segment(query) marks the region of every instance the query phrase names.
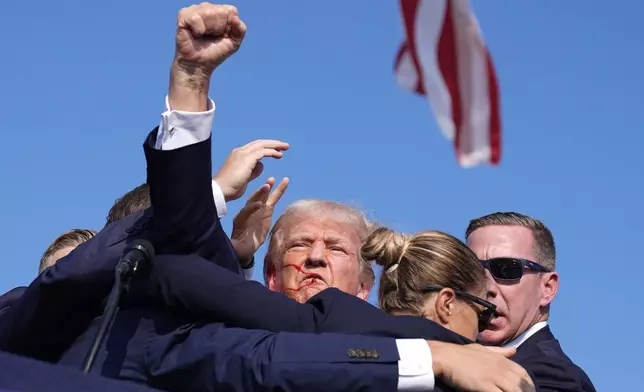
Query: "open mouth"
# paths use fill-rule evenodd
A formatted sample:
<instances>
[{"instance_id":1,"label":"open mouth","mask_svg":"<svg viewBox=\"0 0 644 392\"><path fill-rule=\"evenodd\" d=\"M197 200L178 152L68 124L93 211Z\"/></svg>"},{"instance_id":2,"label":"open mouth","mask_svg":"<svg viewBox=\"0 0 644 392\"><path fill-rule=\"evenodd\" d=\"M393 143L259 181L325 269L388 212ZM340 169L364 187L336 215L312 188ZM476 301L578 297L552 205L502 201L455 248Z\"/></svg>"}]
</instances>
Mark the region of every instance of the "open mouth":
<instances>
[{"instance_id":1,"label":"open mouth","mask_svg":"<svg viewBox=\"0 0 644 392\"><path fill-rule=\"evenodd\" d=\"M501 318L504 316L501 314L497 314L497 316L492 319L487 329L492 330L496 330L501 329L501 323L502 325Z\"/></svg>"}]
</instances>

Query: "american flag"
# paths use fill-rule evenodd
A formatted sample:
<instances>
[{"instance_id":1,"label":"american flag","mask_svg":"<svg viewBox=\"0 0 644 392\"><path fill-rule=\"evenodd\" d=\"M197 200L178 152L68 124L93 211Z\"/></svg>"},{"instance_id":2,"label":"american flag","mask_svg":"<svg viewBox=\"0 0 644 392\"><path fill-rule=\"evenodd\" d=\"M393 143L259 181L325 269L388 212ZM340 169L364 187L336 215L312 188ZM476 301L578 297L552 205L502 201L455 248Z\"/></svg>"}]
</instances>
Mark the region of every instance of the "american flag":
<instances>
[{"instance_id":1,"label":"american flag","mask_svg":"<svg viewBox=\"0 0 644 392\"><path fill-rule=\"evenodd\" d=\"M427 96L440 128L444 135L453 142L459 164L465 168L484 163L495 165L499 163L501 154L501 125L499 88L496 73L477 21L472 11L468 0L400 0L406 38L396 57L395 70L397 83L403 88Z\"/></svg>"}]
</instances>

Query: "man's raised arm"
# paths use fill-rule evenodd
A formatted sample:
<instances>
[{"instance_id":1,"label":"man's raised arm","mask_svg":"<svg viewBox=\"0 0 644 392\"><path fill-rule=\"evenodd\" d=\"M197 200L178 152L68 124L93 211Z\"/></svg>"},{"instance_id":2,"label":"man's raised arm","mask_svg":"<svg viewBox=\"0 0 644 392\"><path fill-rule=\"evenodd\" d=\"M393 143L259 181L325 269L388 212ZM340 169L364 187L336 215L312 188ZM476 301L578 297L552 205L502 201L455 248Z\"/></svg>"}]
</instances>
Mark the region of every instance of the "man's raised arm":
<instances>
[{"instance_id":1,"label":"man's raised arm","mask_svg":"<svg viewBox=\"0 0 644 392\"><path fill-rule=\"evenodd\" d=\"M221 247L216 244L226 240L216 216L225 214L226 202L242 197L248 183L260 175L264 166L259 162L266 157L281 158L284 151L289 147L287 143L274 140L259 140L233 150L215 179L211 179L211 130L214 116L215 104L208 97L211 76L215 69L239 49L246 31L246 25L240 20L236 7L203 3L180 10L177 20L176 49L170 73L170 83L166 106L158 131L151 133L144 145L148 167L148 183L150 187L151 203L154 209L154 219L150 228L150 233L159 253L196 253L212 259ZM229 252L231 247L222 247Z\"/></svg>"},{"instance_id":2,"label":"man's raised arm","mask_svg":"<svg viewBox=\"0 0 644 392\"><path fill-rule=\"evenodd\" d=\"M191 253L211 241L214 232L222 229L219 225L213 192L211 161L211 132L215 107L214 102L208 98L211 76L216 68L239 49L247 28L240 19L235 6L204 4L183 8L178 14L175 44L175 55L171 67L169 88L165 111L158 129L150 133L144 144L147 165L147 178L154 215L149 234L159 253ZM220 188L214 187L215 192Z\"/></svg>"},{"instance_id":3,"label":"man's raised arm","mask_svg":"<svg viewBox=\"0 0 644 392\"><path fill-rule=\"evenodd\" d=\"M234 257L231 247L222 246L220 241L207 241L209 234L216 233L219 238L226 238L218 223L210 224L210 220L217 221L211 188L209 124L204 127L208 133L204 141L195 141L179 147L182 136L199 133L198 126L204 117L197 124L179 121L166 131L176 137L165 137L154 131L144 147L155 156L150 159L156 164L151 176L155 201L153 221L157 225L145 225L151 214L137 214L108 225L95 237L81 246L36 278L15 305L2 315L0 326L0 349L20 354L36 356L46 352L48 357L54 357L69 339L75 338L75 331L81 331L89 321L101 313L103 300L108 294L114 280L114 270L128 240L148 231L153 240L169 238L177 227L171 227L173 223L184 226L191 222L201 226L173 243L155 242L158 254L174 246L184 250L198 248L200 238L204 244L218 244L209 253L214 257L221 248ZM196 79L203 67L192 70L188 67L182 71L178 66L187 66L180 56L175 56L167 103L181 109L204 110L207 106L207 88ZM234 170L226 170L227 174L217 178L225 197L232 199L243 190L257 169L260 157L280 155L287 145L264 149L244 166L234 165ZM189 8L205 15L200 19L188 18L202 34L213 32L212 23L220 23L224 18L227 23L236 24L238 30L243 32L245 28L232 7L203 4ZM197 208L211 208L212 216L194 218L195 209L186 210L185 189L182 182L172 184L170 178L179 181L188 181L191 186L199 186L199 196L193 196L205 201ZM177 48L185 47L186 20L180 14L177 41ZM199 175L184 179L181 172L172 172L186 167L198 171ZM217 44L227 44L229 49L235 39L230 37L231 32L227 29ZM212 69L222 61L196 57L191 59L209 64ZM185 151L199 150L199 159L186 158ZM157 154L178 153L177 162ZM201 49L213 56L215 46L203 45ZM167 151L156 149L159 136L164 141L159 145ZM199 21L205 23L205 30L198 26ZM185 72L194 71L193 77L188 77ZM53 341L57 341L55 349L50 347Z\"/></svg>"}]
</instances>

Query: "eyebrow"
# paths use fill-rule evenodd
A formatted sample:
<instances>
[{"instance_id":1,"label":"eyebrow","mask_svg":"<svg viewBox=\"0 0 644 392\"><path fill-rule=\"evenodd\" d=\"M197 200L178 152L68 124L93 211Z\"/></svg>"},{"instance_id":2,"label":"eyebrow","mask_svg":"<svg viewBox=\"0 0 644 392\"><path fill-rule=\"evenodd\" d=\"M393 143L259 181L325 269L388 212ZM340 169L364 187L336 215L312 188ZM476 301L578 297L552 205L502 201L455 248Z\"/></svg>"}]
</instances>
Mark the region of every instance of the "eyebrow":
<instances>
[{"instance_id":1,"label":"eyebrow","mask_svg":"<svg viewBox=\"0 0 644 392\"><path fill-rule=\"evenodd\" d=\"M341 236L333 235L325 235L323 241L328 244L348 246L349 241L345 237ZM287 240L286 243L289 244L302 241L307 242L314 242L317 238L316 236L309 234L303 234L296 237Z\"/></svg>"}]
</instances>

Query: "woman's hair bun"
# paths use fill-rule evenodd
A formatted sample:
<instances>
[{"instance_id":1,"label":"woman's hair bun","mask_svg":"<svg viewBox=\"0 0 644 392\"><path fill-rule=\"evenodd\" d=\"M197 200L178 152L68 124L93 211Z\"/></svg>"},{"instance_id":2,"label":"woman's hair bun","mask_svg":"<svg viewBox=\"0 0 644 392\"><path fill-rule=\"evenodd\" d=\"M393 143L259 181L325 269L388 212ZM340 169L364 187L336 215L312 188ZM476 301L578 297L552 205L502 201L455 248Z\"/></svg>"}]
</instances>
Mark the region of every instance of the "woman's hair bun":
<instances>
[{"instance_id":1,"label":"woman's hair bun","mask_svg":"<svg viewBox=\"0 0 644 392\"><path fill-rule=\"evenodd\" d=\"M361 249L363 259L373 261L387 270L392 266L398 263L403 257L408 245L408 239L407 235L398 232L385 227L380 227L372 232L366 240Z\"/></svg>"}]
</instances>

